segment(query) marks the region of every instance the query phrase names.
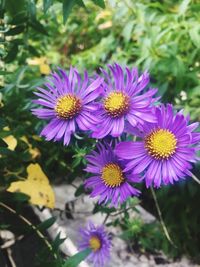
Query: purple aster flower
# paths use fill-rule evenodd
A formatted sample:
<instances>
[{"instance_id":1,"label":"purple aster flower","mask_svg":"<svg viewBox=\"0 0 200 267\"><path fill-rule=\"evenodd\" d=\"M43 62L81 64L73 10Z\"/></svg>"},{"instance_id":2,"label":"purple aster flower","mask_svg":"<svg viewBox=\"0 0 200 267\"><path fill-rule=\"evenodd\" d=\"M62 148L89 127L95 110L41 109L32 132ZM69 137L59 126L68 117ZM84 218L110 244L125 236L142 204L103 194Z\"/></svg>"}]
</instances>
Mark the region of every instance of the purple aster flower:
<instances>
[{"instance_id":1,"label":"purple aster flower","mask_svg":"<svg viewBox=\"0 0 200 267\"><path fill-rule=\"evenodd\" d=\"M169 104L166 106L162 105L159 107L154 108L155 114L157 118L157 123L147 123L142 126L142 132L138 133L138 134L143 140L135 142L128 141L119 143L116 147L115 153L120 157L129 161L126 166L125 171L133 170L133 173L139 173L143 172L147 188L152 184L156 187L160 187L161 184L172 184L180 179L184 179L186 175L192 176L190 170L192 167L191 163L195 162L198 160L196 153L199 148L200 134L199 132L192 132L198 127L198 123L189 124L189 116L185 117L184 116L181 111L177 113L173 112L173 107Z\"/></svg>"},{"instance_id":2,"label":"purple aster flower","mask_svg":"<svg viewBox=\"0 0 200 267\"><path fill-rule=\"evenodd\" d=\"M90 81L90 80L86 71L84 73L84 78L82 79L77 70L71 67L68 75L63 69L59 69L58 73L53 73L51 78L49 76L49 82L45 83L45 89L38 87L39 92L34 92L40 99L32 101L44 107L37 109L32 109L33 114L42 119L48 120L50 121L44 128L40 134L45 137L47 141L51 140L58 141L63 139L64 145L69 145L71 135L78 129L85 131L91 131L98 122L94 113L98 108L98 105L94 101L99 95L100 86L102 82L102 78L98 77L94 80Z\"/></svg>"},{"instance_id":3,"label":"purple aster flower","mask_svg":"<svg viewBox=\"0 0 200 267\"><path fill-rule=\"evenodd\" d=\"M110 206L115 206L116 208L120 202L121 204L126 201L128 197L133 196L137 196L141 192L132 186L132 182L138 182L141 180L137 174L133 174L124 170L125 166L123 161L121 160L115 155L111 146L107 144L104 147L101 143L97 146L99 152L93 151L90 155L86 156L88 162L86 170L94 175L85 181L85 187L93 189L90 195L92 197L100 196L98 203L110 203Z\"/></svg>"},{"instance_id":4,"label":"purple aster flower","mask_svg":"<svg viewBox=\"0 0 200 267\"><path fill-rule=\"evenodd\" d=\"M157 91L157 89L150 89L145 92L143 91L147 86L149 82L149 75L146 71L138 78L138 73L136 68L130 69L126 67L126 72L117 64L113 66L108 65L110 70L111 76L103 68L101 70L105 77L105 81L102 85L103 89L102 96L102 101L98 111L96 114L99 119L98 127L92 136L96 138L102 138L110 134L114 137L120 136L123 132L127 122L129 122L132 126L136 126L138 124L142 124L145 122L155 122L155 117L151 111L151 105L159 98L153 98Z\"/></svg>"},{"instance_id":5,"label":"purple aster flower","mask_svg":"<svg viewBox=\"0 0 200 267\"><path fill-rule=\"evenodd\" d=\"M95 267L97 266L102 267L106 264L105 263L109 261L110 257L111 242L110 237L105 230L104 226L103 225L95 227L93 223L89 221L87 228L81 228L80 231L80 235L81 239L79 242L79 250L84 250L88 248L89 248L93 251L88 255L88 260L92 262Z\"/></svg>"}]
</instances>

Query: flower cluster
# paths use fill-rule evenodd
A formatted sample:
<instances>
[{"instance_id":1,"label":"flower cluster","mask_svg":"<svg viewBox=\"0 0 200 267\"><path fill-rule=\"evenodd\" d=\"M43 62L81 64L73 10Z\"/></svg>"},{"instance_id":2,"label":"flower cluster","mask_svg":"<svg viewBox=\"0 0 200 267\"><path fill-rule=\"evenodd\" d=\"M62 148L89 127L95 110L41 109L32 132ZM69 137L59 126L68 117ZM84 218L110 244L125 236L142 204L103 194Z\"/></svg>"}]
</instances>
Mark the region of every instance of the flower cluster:
<instances>
[{"instance_id":1,"label":"flower cluster","mask_svg":"<svg viewBox=\"0 0 200 267\"><path fill-rule=\"evenodd\" d=\"M97 144L97 149L85 157L88 163L85 171L92 175L84 181L85 188L90 189L90 197L98 197L98 204L108 204L115 207L125 202L129 197L138 196L140 192L133 184L145 181L147 187L152 186L158 188L164 185L172 184L191 175L192 164L198 162L197 152L200 148L200 133L196 131L199 124L189 122L189 116L184 116L183 111L176 111L172 105L158 103L160 98L157 94L158 90L149 86L150 79L147 71L139 76L136 68L130 69L127 66L124 70L119 64L108 65L108 71L101 69L101 74L89 77L86 70L82 77L75 68L71 67L68 73L61 69L51 75L45 84L45 88L38 88L39 92L34 92L39 98L33 102L43 107L32 109L32 113L41 119L49 121L40 134L47 140L63 141L64 145L68 145L74 133L84 132L94 139L104 139ZM88 229L80 231L83 240L80 244L80 249L91 248L92 252L89 256L96 266L103 266L105 258L109 257L110 242L102 227L97 228L91 223Z\"/></svg>"},{"instance_id":2,"label":"flower cluster","mask_svg":"<svg viewBox=\"0 0 200 267\"><path fill-rule=\"evenodd\" d=\"M129 141L115 142L115 148L112 143L105 142L98 145L98 152L94 151L86 157L88 164L86 171L94 175L84 182L86 187L92 190L91 197L99 196L99 203L109 203L115 206L123 202L130 196L139 194L138 190L133 187L132 183L145 180L147 188L152 185L159 188L162 184L167 185L191 175L192 164L198 160L196 153L199 148L200 133L194 131L199 123L189 123L189 116L184 116L182 111L176 112L171 104L157 104L159 99L156 95L157 89L149 88L149 74L145 72L139 76L136 68L130 69L127 66L124 70L119 64L108 65L108 71L101 69L101 75L89 77L86 70L82 78L76 68L71 67L68 75L63 69L58 69L58 73L53 73L45 84L45 88L38 88L39 92L34 92L39 98L33 102L43 107L32 109L33 114L42 119L49 121L40 134L47 139L56 141L63 140L64 145L68 145L72 136L75 132L84 131L93 138L104 139L108 136L116 137L131 136L138 137L138 141Z\"/></svg>"}]
</instances>

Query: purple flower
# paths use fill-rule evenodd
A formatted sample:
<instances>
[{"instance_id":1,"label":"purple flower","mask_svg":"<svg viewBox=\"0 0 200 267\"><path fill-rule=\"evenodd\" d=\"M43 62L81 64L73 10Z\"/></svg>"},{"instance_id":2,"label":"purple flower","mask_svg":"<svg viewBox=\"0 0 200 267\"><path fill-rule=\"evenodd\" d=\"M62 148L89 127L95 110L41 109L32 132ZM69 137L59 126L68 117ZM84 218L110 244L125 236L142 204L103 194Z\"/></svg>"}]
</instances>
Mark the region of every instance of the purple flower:
<instances>
[{"instance_id":1,"label":"purple flower","mask_svg":"<svg viewBox=\"0 0 200 267\"><path fill-rule=\"evenodd\" d=\"M49 82L45 83L45 89L41 88L38 88L39 92L34 92L39 98L33 102L44 107L37 109L32 109L33 114L39 118L51 121L45 127L40 134L45 137L47 141L52 140L56 141L63 140L64 145L68 145L72 134L79 129L83 131L92 131L97 122L98 122L93 112L98 109L98 105L94 101L99 95L100 86L102 82L102 78L99 77L92 81L89 80L87 72L84 72L84 78L82 79L77 70L71 67L68 75L63 69L59 69L58 73L53 73L51 78L49 76Z\"/></svg>"},{"instance_id":2,"label":"purple flower","mask_svg":"<svg viewBox=\"0 0 200 267\"><path fill-rule=\"evenodd\" d=\"M109 236L106 232L103 225L95 227L93 223L91 222L90 221L87 228L84 228L80 229L80 235L81 239L79 242L79 250L84 250L88 248L89 248L93 251L88 255L88 260L92 262L95 267L97 266L102 267L106 264L105 263L109 261L110 257L111 241Z\"/></svg>"},{"instance_id":3,"label":"purple flower","mask_svg":"<svg viewBox=\"0 0 200 267\"><path fill-rule=\"evenodd\" d=\"M111 146L107 144L104 147L101 143L98 146L98 152L94 151L89 155L86 158L88 162L87 168L85 170L93 174L93 176L89 178L85 181L85 187L93 189L90 196L93 197L99 196L99 203L110 203L110 206L114 206L117 207L119 203L122 203L126 201L128 197L133 196L137 196L140 192L130 184L134 182L139 182L140 180L139 176L131 173L124 170L124 162L119 160L119 158L115 155Z\"/></svg>"},{"instance_id":4,"label":"purple flower","mask_svg":"<svg viewBox=\"0 0 200 267\"><path fill-rule=\"evenodd\" d=\"M146 181L146 186L148 187L153 183L154 187L159 187L163 184L172 184L180 179L184 179L186 175L192 176L190 170L193 166L190 164L197 161L196 151L199 149L200 133L192 132L198 127L198 123L189 124L189 116L185 117L182 113L182 111L174 114L172 105L168 104L167 104L166 108L163 104L159 107L154 108L157 119L157 123L147 123L142 126L142 131L139 135L142 139L141 141L133 142L122 142L117 145L115 152L118 156L129 161L126 166L125 171L133 170L133 173L144 173L144 177Z\"/></svg>"},{"instance_id":5,"label":"purple flower","mask_svg":"<svg viewBox=\"0 0 200 267\"><path fill-rule=\"evenodd\" d=\"M151 111L151 106L158 98L154 99L153 97L156 93L158 89L150 89L145 92L144 91L149 82L149 75L146 71L138 78L138 73L136 67L131 70L127 67L125 72L118 64L109 67L111 73L111 77L105 70L101 70L105 77L105 81L102 85L103 89L102 96L102 101L98 111L96 114L99 119L98 127L92 136L96 138L102 138L110 134L114 137L120 136L123 132L127 122L134 126L148 122L155 122L155 117Z\"/></svg>"}]
</instances>

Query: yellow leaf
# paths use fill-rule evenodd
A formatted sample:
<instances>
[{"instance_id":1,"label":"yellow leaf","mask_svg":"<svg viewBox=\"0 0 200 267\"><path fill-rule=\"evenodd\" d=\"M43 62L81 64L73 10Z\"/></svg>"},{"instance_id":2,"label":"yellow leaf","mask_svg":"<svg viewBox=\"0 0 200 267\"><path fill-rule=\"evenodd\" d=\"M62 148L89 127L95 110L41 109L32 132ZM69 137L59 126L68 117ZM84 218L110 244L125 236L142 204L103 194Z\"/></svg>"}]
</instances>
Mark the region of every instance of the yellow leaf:
<instances>
[{"instance_id":1,"label":"yellow leaf","mask_svg":"<svg viewBox=\"0 0 200 267\"><path fill-rule=\"evenodd\" d=\"M27 61L28 65L40 65L45 63L46 59L46 57L37 57L33 58L28 58Z\"/></svg>"},{"instance_id":2,"label":"yellow leaf","mask_svg":"<svg viewBox=\"0 0 200 267\"><path fill-rule=\"evenodd\" d=\"M10 187L6 191L13 192L21 192L26 194L31 197L30 198L29 202L35 205L41 205L50 208L54 208L55 206L55 196L52 188L49 183L49 181L47 177L42 170L39 164L30 164L27 168L28 178L24 181L20 181L11 183Z\"/></svg>"},{"instance_id":3,"label":"yellow leaf","mask_svg":"<svg viewBox=\"0 0 200 267\"><path fill-rule=\"evenodd\" d=\"M9 135L9 136L3 138L3 140L7 143L8 147L8 149L12 150L13 151L14 151L17 145L17 141L15 137L13 135Z\"/></svg>"},{"instance_id":4,"label":"yellow leaf","mask_svg":"<svg viewBox=\"0 0 200 267\"><path fill-rule=\"evenodd\" d=\"M106 18L111 16L112 15L111 11L107 10L102 10L104 11L99 12L95 19L97 21L99 21L101 19L106 19Z\"/></svg>"},{"instance_id":5,"label":"yellow leaf","mask_svg":"<svg viewBox=\"0 0 200 267\"><path fill-rule=\"evenodd\" d=\"M41 64L40 67L40 73L46 75L50 74L51 70L48 64Z\"/></svg>"},{"instance_id":6,"label":"yellow leaf","mask_svg":"<svg viewBox=\"0 0 200 267\"><path fill-rule=\"evenodd\" d=\"M41 57L39 58L35 57L37 58L27 59L28 66L29 65L34 65L39 66L40 70L40 73L46 75L50 74L51 70L48 64L48 61L46 57Z\"/></svg>"},{"instance_id":7,"label":"yellow leaf","mask_svg":"<svg viewBox=\"0 0 200 267\"><path fill-rule=\"evenodd\" d=\"M5 131L10 131L10 128L7 126L6 126L2 129Z\"/></svg>"},{"instance_id":8,"label":"yellow leaf","mask_svg":"<svg viewBox=\"0 0 200 267\"><path fill-rule=\"evenodd\" d=\"M29 149L28 150L32 157L32 159L34 159L41 155L41 154L38 148L33 148L31 144L29 142L26 136L22 136L20 139L26 143L28 145Z\"/></svg>"}]
</instances>

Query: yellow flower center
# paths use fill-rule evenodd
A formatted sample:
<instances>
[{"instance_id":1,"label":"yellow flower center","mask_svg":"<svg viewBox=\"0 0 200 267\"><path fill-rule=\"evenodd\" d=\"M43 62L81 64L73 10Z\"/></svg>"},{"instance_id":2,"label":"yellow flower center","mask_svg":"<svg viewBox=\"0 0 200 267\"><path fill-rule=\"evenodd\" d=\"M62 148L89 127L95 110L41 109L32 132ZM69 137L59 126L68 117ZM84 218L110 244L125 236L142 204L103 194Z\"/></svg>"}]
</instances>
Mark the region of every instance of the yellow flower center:
<instances>
[{"instance_id":1,"label":"yellow flower center","mask_svg":"<svg viewBox=\"0 0 200 267\"><path fill-rule=\"evenodd\" d=\"M112 163L108 163L110 164L105 165L102 170L102 175L101 177L105 184L106 185L110 187L116 187L120 185L124 180L124 177L121 168L120 169L119 165Z\"/></svg>"},{"instance_id":2,"label":"yellow flower center","mask_svg":"<svg viewBox=\"0 0 200 267\"><path fill-rule=\"evenodd\" d=\"M81 107L81 103L80 99L79 99L75 96L68 94L69 95L62 96L58 99L55 108L55 112L56 112L58 117L65 119L70 119L74 117L74 116L80 112Z\"/></svg>"},{"instance_id":3,"label":"yellow flower center","mask_svg":"<svg viewBox=\"0 0 200 267\"><path fill-rule=\"evenodd\" d=\"M128 96L120 92L112 92L105 98L104 103L104 107L106 111L110 116L114 117L118 117L124 114L128 111L129 107L129 100Z\"/></svg>"},{"instance_id":4,"label":"yellow flower center","mask_svg":"<svg viewBox=\"0 0 200 267\"><path fill-rule=\"evenodd\" d=\"M166 159L173 155L175 153L177 142L177 140L174 134L168 130L164 129L158 129L156 130L155 130L145 138L145 147L148 151L151 156L157 159Z\"/></svg>"},{"instance_id":5,"label":"yellow flower center","mask_svg":"<svg viewBox=\"0 0 200 267\"><path fill-rule=\"evenodd\" d=\"M92 236L89 241L90 248L94 251L96 251L100 249L101 247L101 243L100 239L96 236Z\"/></svg>"}]
</instances>

